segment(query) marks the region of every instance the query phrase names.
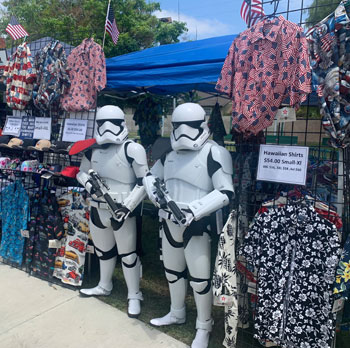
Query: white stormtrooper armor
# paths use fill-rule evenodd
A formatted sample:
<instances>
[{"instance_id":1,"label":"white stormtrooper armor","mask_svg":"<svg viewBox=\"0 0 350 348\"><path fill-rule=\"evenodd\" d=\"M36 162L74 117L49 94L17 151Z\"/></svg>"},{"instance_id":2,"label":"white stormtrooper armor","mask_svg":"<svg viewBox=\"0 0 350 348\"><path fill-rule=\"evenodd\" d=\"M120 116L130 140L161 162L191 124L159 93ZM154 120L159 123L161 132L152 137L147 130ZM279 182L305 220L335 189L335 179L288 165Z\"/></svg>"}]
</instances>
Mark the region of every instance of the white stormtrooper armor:
<instances>
[{"instance_id":1,"label":"white stormtrooper armor","mask_svg":"<svg viewBox=\"0 0 350 348\"><path fill-rule=\"evenodd\" d=\"M118 107L109 105L101 108L98 112L96 118L97 123L95 137L99 147L88 150L83 157L77 179L87 190L91 195L90 230L100 265L100 280L97 287L90 289L81 289L80 293L85 296L109 295L112 289L112 278L117 257L117 249L121 259L124 276L128 287L128 298L129 302L128 313L130 317L137 317L140 313L140 300L142 300L142 294L139 289L140 271L140 262L136 252L136 218L129 215L146 196L142 183L142 179L148 172L146 153L142 146L127 139L128 132L125 126L124 113ZM113 227L111 223L112 215L106 202L103 197L97 197L92 187L89 174L90 169L95 171L102 179L109 189L108 192L112 198L120 207L117 214L120 218L119 224L115 221Z\"/></svg>"},{"instance_id":2,"label":"white stormtrooper armor","mask_svg":"<svg viewBox=\"0 0 350 348\"><path fill-rule=\"evenodd\" d=\"M169 284L171 300L170 312L164 317L151 320L151 324L158 326L184 323L186 319L185 306L185 300L188 278L193 289L197 309L196 336L192 344L193 348L207 348L212 325L211 310L212 302L210 259L209 215L228 204L233 191L232 174L232 160L228 151L214 142L209 140L209 133L205 119L205 112L198 104L187 103L177 107L174 111L172 121L176 122L171 135L172 151L156 162L151 171L143 180L146 191L153 203L158 206L159 198L154 187L155 177L163 179L170 196L182 210L186 217L186 222L183 226L177 223L169 209L159 209L159 215L162 219L161 229L162 239L162 253L166 276Z\"/></svg>"}]
</instances>

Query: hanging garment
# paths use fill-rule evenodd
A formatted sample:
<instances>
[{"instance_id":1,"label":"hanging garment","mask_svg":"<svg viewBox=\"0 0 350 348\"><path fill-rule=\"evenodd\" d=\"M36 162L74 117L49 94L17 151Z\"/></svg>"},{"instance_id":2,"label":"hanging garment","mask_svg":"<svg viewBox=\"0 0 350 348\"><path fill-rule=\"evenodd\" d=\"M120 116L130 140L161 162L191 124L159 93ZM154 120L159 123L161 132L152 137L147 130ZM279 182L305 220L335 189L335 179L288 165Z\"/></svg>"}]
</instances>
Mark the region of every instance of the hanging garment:
<instances>
[{"instance_id":1,"label":"hanging garment","mask_svg":"<svg viewBox=\"0 0 350 348\"><path fill-rule=\"evenodd\" d=\"M138 124L141 143L144 147L151 145L153 145L156 140L159 136L158 132L160 128L160 120L162 113L162 109L161 105L157 102L150 96L148 96L138 104L138 106L133 117L136 125Z\"/></svg>"},{"instance_id":2,"label":"hanging garment","mask_svg":"<svg viewBox=\"0 0 350 348\"><path fill-rule=\"evenodd\" d=\"M317 214L312 206L306 205L289 204L280 208L272 208L268 211L256 217L254 222L245 238L245 242L240 251L246 259L258 269L257 305L255 320L255 338L265 341L269 340L287 348L297 347L306 348L330 348L335 332L335 324L336 314L332 313L333 301L333 284L340 254L340 244L337 230L334 225Z\"/></svg>"},{"instance_id":3,"label":"hanging garment","mask_svg":"<svg viewBox=\"0 0 350 348\"><path fill-rule=\"evenodd\" d=\"M67 63L65 50L60 42L56 39L47 45L35 56L34 63L37 73L37 79L34 85L33 96L34 105L39 109L45 111L52 109L56 109L59 103L60 98L65 92L70 85L69 77L67 71Z\"/></svg>"},{"instance_id":4,"label":"hanging garment","mask_svg":"<svg viewBox=\"0 0 350 348\"><path fill-rule=\"evenodd\" d=\"M224 137L226 136L226 132L223 121L221 113L220 106L218 102L217 101L213 109L208 122L208 126L210 130L213 135L213 140L217 142L218 144L223 146L224 144Z\"/></svg>"},{"instance_id":5,"label":"hanging garment","mask_svg":"<svg viewBox=\"0 0 350 348\"><path fill-rule=\"evenodd\" d=\"M6 79L6 101L8 106L13 109L23 110L31 99L33 88L33 84L36 78L36 70L33 66L33 61L30 50L26 43L18 46L16 51L9 60L4 75Z\"/></svg>"},{"instance_id":6,"label":"hanging garment","mask_svg":"<svg viewBox=\"0 0 350 348\"><path fill-rule=\"evenodd\" d=\"M61 100L61 107L67 111L87 111L95 108L97 93L106 87L106 66L104 53L100 45L96 43L93 39L85 39L79 46L73 49L67 59L69 72L69 76L71 83L70 87Z\"/></svg>"},{"instance_id":7,"label":"hanging garment","mask_svg":"<svg viewBox=\"0 0 350 348\"><path fill-rule=\"evenodd\" d=\"M29 198L27 193L20 181L16 181L16 182L4 188L1 193L0 198L0 211L2 222L2 237L0 249L0 255L4 260L21 265L23 260L24 238L21 234L21 229L23 230L27 229L27 224L29 213Z\"/></svg>"},{"instance_id":8,"label":"hanging garment","mask_svg":"<svg viewBox=\"0 0 350 348\"><path fill-rule=\"evenodd\" d=\"M293 107L298 108L301 103L306 100L307 96L311 91L311 75L306 38L301 27L279 16L278 18L261 20L254 26L246 30L237 37L230 48L216 86L218 91L228 94L233 99L233 129L241 133L257 134L272 124L279 107L289 98L288 104Z\"/></svg>"},{"instance_id":9,"label":"hanging garment","mask_svg":"<svg viewBox=\"0 0 350 348\"><path fill-rule=\"evenodd\" d=\"M35 218L35 226L32 225L32 218L30 226L31 228L35 228L34 235L34 239L32 263L31 267L33 272L40 277L48 279L52 278L54 267L54 263L57 251L57 248L49 248L49 240L61 240L64 234L63 223L56 200L55 194L51 193L46 189L44 192L38 193L38 200L37 202L39 206L34 211L38 212Z\"/></svg>"},{"instance_id":10,"label":"hanging garment","mask_svg":"<svg viewBox=\"0 0 350 348\"><path fill-rule=\"evenodd\" d=\"M60 206L61 212L66 234L61 242L61 246L58 250L55 264L54 277L58 278L64 283L75 286L81 286L83 281L86 250L88 244L89 226L89 207L83 194L77 189L73 189L59 197L58 202Z\"/></svg>"},{"instance_id":11,"label":"hanging garment","mask_svg":"<svg viewBox=\"0 0 350 348\"><path fill-rule=\"evenodd\" d=\"M222 344L227 348L232 348L236 346L238 318L238 305L236 265L235 251L236 229L236 221L237 217L235 212L233 211L230 215L220 235L212 282L213 284L213 294L219 301L222 297L230 300L225 306L225 338Z\"/></svg>"},{"instance_id":12,"label":"hanging garment","mask_svg":"<svg viewBox=\"0 0 350 348\"><path fill-rule=\"evenodd\" d=\"M334 284L334 293L340 297L345 299L349 299L350 295L350 237L349 235L344 246L342 256L337 269L336 281Z\"/></svg>"},{"instance_id":13,"label":"hanging garment","mask_svg":"<svg viewBox=\"0 0 350 348\"><path fill-rule=\"evenodd\" d=\"M350 32L348 28L350 24L350 20L345 7L346 1L342 1L335 11L315 26L308 31L307 36L309 45L310 61L312 69L314 90L316 90L319 98L320 108L324 128L331 137L331 142L334 147L347 147L350 143L350 129L349 125L350 119Z\"/></svg>"}]
</instances>

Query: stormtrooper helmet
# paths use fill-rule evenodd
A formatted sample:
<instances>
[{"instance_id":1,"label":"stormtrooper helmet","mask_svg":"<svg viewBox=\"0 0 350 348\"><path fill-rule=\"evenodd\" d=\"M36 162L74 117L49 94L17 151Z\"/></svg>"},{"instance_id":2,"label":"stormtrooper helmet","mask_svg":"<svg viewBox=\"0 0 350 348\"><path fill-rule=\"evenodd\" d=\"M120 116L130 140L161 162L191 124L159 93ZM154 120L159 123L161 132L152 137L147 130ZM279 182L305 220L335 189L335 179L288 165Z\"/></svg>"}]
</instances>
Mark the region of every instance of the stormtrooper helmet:
<instances>
[{"instance_id":1,"label":"stormtrooper helmet","mask_svg":"<svg viewBox=\"0 0 350 348\"><path fill-rule=\"evenodd\" d=\"M208 139L210 135L210 132L205 117L205 111L199 104L191 103L185 103L176 107L172 115L172 123L173 129L171 133L171 146L174 151L183 150L197 150L201 149Z\"/></svg>"},{"instance_id":2,"label":"stormtrooper helmet","mask_svg":"<svg viewBox=\"0 0 350 348\"><path fill-rule=\"evenodd\" d=\"M101 145L110 143L119 144L123 143L127 139L128 135L128 129L126 128L124 112L118 107L113 105L106 105L99 109L96 115L96 125L95 134L96 142Z\"/></svg>"}]
</instances>

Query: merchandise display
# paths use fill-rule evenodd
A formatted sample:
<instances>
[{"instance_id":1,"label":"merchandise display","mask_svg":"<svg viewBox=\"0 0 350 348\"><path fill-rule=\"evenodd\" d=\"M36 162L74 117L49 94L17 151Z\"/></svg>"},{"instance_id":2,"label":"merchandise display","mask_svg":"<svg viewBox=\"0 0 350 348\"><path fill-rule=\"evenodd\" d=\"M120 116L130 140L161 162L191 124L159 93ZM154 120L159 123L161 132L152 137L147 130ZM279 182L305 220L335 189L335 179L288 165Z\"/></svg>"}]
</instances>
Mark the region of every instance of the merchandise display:
<instances>
[{"instance_id":1,"label":"merchandise display","mask_svg":"<svg viewBox=\"0 0 350 348\"><path fill-rule=\"evenodd\" d=\"M8 106L13 109L24 110L31 99L35 80L36 80L36 70L33 64L33 60L28 44L24 43L18 46L16 51L9 60L4 73L6 88L6 101ZM22 80L21 84L17 83Z\"/></svg>"},{"instance_id":2,"label":"merchandise display","mask_svg":"<svg viewBox=\"0 0 350 348\"><path fill-rule=\"evenodd\" d=\"M309 46L311 68L312 66L314 89L318 94L320 105L320 109L323 120L323 125L325 129L331 136L332 145L336 147L347 147L350 143L350 133L349 129L350 113L350 100L349 96L350 88L349 82L350 64L350 59L348 54L349 48L349 39L350 35L347 29L350 21L347 11L348 4L348 0L343 0L333 13L309 30L307 34Z\"/></svg>"},{"instance_id":3,"label":"merchandise display","mask_svg":"<svg viewBox=\"0 0 350 348\"><path fill-rule=\"evenodd\" d=\"M37 74L37 78L34 85L33 96L34 105L40 110L44 111L48 111L52 109L56 109L59 105L60 97L65 94L70 85L70 81L68 76L67 67L66 54L63 46L58 40L54 40L39 51L34 60L34 64Z\"/></svg>"},{"instance_id":4,"label":"merchandise display","mask_svg":"<svg viewBox=\"0 0 350 348\"><path fill-rule=\"evenodd\" d=\"M210 231L208 227L210 214L227 205L233 192L232 177L232 163L231 158L227 150L208 139L210 134L205 117L205 111L200 105L192 103L185 103L175 108L172 115L171 152L165 155L155 163L151 170L151 174L143 179L146 190L150 199L159 210L159 216L161 220L161 232L163 261L170 292L171 305L169 313L163 317L152 319L151 324L155 326L159 326L184 323L186 319L185 300L188 276L193 291L197 310L196 328L197 332L191 348L204 348L208 346L209 338L213 323L211 318L212 294L210 267ZM162 198L156 186L158 179L163 180L172 201L161 204ZM176 203L177 209L171 208ZM181 224L178 215L182 216Z\"/></svg>"},{"instance_id":5,"label":"merchandise display","mask_svg":"<svg viewBox=\"0 0 350 348\"><path fill-rule=\"evenodd\" d=\"M297 109L311 91L311 71L309 61L307 41L302 28L280 16L277 18L264 18L255 25L242 33L237 37L231 46L216 86L217 90L228 95L233 100L232 125L234 130L241 133L256 134L273 124L275 115L282 104L289 96L289 105Z\"/></svg>"},{"instance_id":6,"label":"merchandise display","mask_svg":"<svg viewBox=\"0 0 350 348\"><path fill-rule=\"evenodd\" d=\"M322 21L305 22L306 5L301 1L301 9L279 7L280 0L262 1L260 14L255 13L254 24L238 35L214 38L177 46L163 45L107 60L107 69L104 55L115 51L99 45L100 37L93 34L84 40L78 35L74 47L47 36L40 41L40 48L25 42L14 48L4 72L3 107L0 113L0 262L22 270L42 280L76 291L82 297L96 296L109 303L125 302L129 318L151 318L150 325L157 327L190 323L177 328L181 333L176 337L191 337L191 348L226 347L334 348L345 330L349 330L350 258L350 96L350 48L349 44L350 0L339 0L338 8ZM157 71L156 83L141 86L142 75L153 75ZM300 10L300 26L292 22ZM229 124L232 137L229 142L225 126ZM187 303L189 284L193 301ZM124 87L129 74L130 81L141 80ZM130 65L130 59L137 66L135 74ZM206 69L211 76L200 79ZM164 120L169 112L170 126ZM137 128L128 129L127 121ZM129 132L138 136L131 141ZM119 76L121 85L114 87Z\"/></svg>"},{"instance_id":7,"label":"merchandise display","mask_svg":"<svg viewBox=\"0 0 350 348\"><path fill-rule=\"evenodd\" d=\"M104 53L100 45L99 45L92 39L86 39L77 47L73 49L67 59L67 63L71 84L66 93L61 100L61 107L67 111L81 111L94 109L96 106L96 101L97 93L105 87L106 83L106 70Z\"/></svg>"},{"instance_id":8,"label":"merchandise display","mask_svg":"<svg viewBox=\"0 0 350 348\"><path fill-rule=\"evenodd\" d=\"M53 276L59 278L64 283L74 286L81 286L83 282L85 261L89 236L89 206L87 201L84 197L84 194L80 188L72 188L66 193L58 197L58 204L60 207L60 212L64 223L65 237L61 240L60 247L57 251L57 254L54 265L55 268Z\"/></svg>"}]
</instances>

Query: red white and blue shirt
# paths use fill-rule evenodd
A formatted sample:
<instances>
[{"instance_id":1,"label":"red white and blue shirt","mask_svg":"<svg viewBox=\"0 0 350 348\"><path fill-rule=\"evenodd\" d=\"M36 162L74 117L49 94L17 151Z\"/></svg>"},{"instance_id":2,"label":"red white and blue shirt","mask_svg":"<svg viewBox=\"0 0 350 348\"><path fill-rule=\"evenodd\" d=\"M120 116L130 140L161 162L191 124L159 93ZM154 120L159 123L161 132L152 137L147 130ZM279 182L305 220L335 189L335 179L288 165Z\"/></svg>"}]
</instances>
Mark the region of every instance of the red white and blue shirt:
<instances>
[{"instance_id":1,"label":"red white and blue shirt","mask_svg":"<svg viewBox=\"0 0 350 348\"><path fill-rule=\"evenodd\" d=\"M306 100L307 96L311 91L311 72L308 55L307 41L301 27L279 16L278 18L264 19L254 26L246 30L237 37L230 48L217 83L216 89L229 95L233 101L233 128L237 131L242 133L257 134L272 124L279 107L286 102L293 107L298 108L301 103Z\"/></svg>"}]
</instances>

